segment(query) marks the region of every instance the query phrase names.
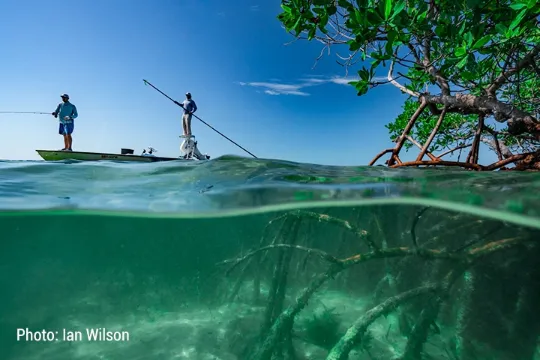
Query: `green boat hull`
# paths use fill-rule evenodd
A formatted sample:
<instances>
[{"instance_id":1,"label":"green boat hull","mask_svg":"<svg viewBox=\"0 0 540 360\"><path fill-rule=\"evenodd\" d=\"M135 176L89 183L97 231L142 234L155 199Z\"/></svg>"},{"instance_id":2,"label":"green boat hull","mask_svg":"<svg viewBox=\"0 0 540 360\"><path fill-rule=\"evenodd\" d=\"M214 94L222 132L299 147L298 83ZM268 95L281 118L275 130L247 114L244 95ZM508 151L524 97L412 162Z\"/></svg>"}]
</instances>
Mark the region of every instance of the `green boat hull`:
<instances>
[{"instance_id":1,"label":"green boat hull","mask_svg":"<svg viewBox=\"0 0 540 360\"><path fill-rule=\"evenodd\" d=\"M45 161L62 161L66 160L89 161L103 161L107 160L112 161L141 162L149 162L172 161L174 160L179 161L193 161L193 159L174 158L164 157L160 157L152 155L115 154L109 153L84 152L76 151L43 150L42 150L35 150Z\"/></svg>"}]
</instances>

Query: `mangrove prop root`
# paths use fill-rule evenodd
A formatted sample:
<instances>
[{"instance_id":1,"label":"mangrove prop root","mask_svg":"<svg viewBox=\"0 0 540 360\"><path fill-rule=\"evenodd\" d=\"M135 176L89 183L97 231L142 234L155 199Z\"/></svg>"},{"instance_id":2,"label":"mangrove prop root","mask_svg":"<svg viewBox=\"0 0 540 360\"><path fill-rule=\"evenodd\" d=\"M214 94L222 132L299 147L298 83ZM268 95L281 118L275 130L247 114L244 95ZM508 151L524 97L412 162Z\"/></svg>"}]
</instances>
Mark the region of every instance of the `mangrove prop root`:
<instances>
[{"instance_id":1,"label":"mangrove prop root","mask_svg":"<svg viewBox=\"0 0 540 360\"><path fill-rule=\"evenodd\" d=\"M387 286L393 294L397 293L395 276L393 271L394 267L387 257L384 261L385 275L377 284L373 293L373 301L379 301L379 295L383 292L383 287ZM385 232L383 230L379 220L378 216L375 216L374 219L378 232L378 236L381 238L382 248L384 250L388 249L388 243Z\"/></svg>"},{"instance_id":2,"label":"mangrove prop root","mask_svg":"<svg viewBox=\"0 0 540 360\"><path fill-rule=\"evenodd\" d=\"M514 155L486 166L478 164L475 162L447 161L439 160L442 156L447 154L447 152L441 155L434 162L433 160L429 161L425 160L419 161L398 162L397 164L392 163L389 161L387 162L390 168L408 167L429 166L462 167L461 168L480 171L492 171L503 167L506 165L516 163L516 170L540 170L540 151L530 152ZM453 151L460 150L471 145L467 145L465 146L461 146L451 150ZM474 155L477 160L478 155L477 153L479 146L475 151Z\"/></svg>"},{"instance_id":3,"label":"mangrove prop root","mask_svg":"<svg viewBox=\"0 0 540 360\"><path fill-rule=\"evenodd\" d=\"M278 290L274 306L274 310L273 321L283 310L283 304L285 299L288 276L290 265L291 265L292 253L291 251L286 251L285 254L283 263L279 275L278 286ZM300 224L300 220L295 220L293 224L291 232L290 231L288 241L291 245L295 245L294 243L298 238L298 232Z\"/></svg>"},{"instance_id":4,"label":"mangrove prop root","mask_svg":"<svg viewBox=\"0 0 540 360\"><path fill-rule=\"evenodd\" d=\"M265 228L259 244L259 248L263 246L268 236L268 230L270 225L277 221L281 219L285 219L281 224L279 229L277 233L273 239L272 244L275 244L278 239L283 237L284 231L286 228L287 221L285 216L282 216L275 219L269 221ZM253 282L253 300L256 305L259 302L260 296L260 290L261 272L256 271L254 275ZM266 257L262 258L260 253L255 260L260 266L265 263ZM265 256L268 254L267 253L261 254ZM233 269L232 268L227 271L229 272Z\"/></svg>"},{"instance_id":5,"label":"mangrove prop root","mask_svg":"<svg viewBox=\"0 0 540 360\"><path fill-rule=\"evenodd\" d=\"M236 266L261 252L276 249L287 248L293 250L305 251L318 256L324 260L341 267L345 267L370 260L396 257L415 256L427 259L442 259L469 262L479 257L484 256L497 251L521 244L525 240L520 237L515 237L494 241L489 243L466 251L461 254L456 254L441 250L433 249L417 249L406 247L397 247L357 254L348 258L340 259L321 250L297 245L283 244L276 244L263 247L238 258L225 260L216 265L221 265L233 263Z\"/></svg>"},{"instance_id":6,"label":"mangrove prop root","mask_svg":"<svg viewBox=\"0 0 540 360\"><path fill-rule=\"evenodd\" d=\"M461 150L468 147L472 146L472 142L471 144L463 144L445 151L438 155L437 156L437 160L439 160L443 157L447 155L456 151Z\"/></svg>"},{"instance_id":7,"label":"mangrove prop root","mask_svg":"<svg viewBox=\"0 0 540 360\"><path fill-rule=\"evenodd\" d=\"M364 239L371 250L375 250L378 248L375 243L371 239L367 231L359 228L354 225L352 225L349 221L328 215L310 211L300 210L291 211L291 215L316 220L320 222L332 223L360 238Z\"/></svg>"},{"instance_id":8,"label":"mangrove prop root","mask_svg":"<svg viewBox=\"0 0 540 360\"><path fill-rule=\"evenodd\" d=\"M392 168L404 167L417 166L441 166L456 167L460 167L475 170L486 170L487 168L481 165L468 163L464 162L454 161L445 161L441 160L439 161L429 161L423 160L425 161L412 161L394 165L390 166Z\"/></svg>"},{"instance_id":9,"label":"mangrove prop root","mask_svg":"<svg viewBox=\"0 0 540 360\"><path fill-rule=\"evenodd\" d=\"M413 244L414 248L418 250L418 246L416 234L416 226L418 222L424 213L426 211L431 207L426 207L422 209L416 214L411 226L411 231L410 231Z\"/></svg>"},{"instance_id":10,"label":"mangrove prop root","mask_svg":"<svg viewBox=\"0 0 540 360\"><path fill-rule=\"evenodd\" d=\"M467 158L466 162L471 163L478 163L479 149L480 142L482 131L483 133L485 115L484 114L480 114L478 118L478 123L471 149Z\"/></svg>"},{"instance_id":11,"label":"mangrove prop root","mask_svg":"<svg viewBox=\"0 0 540 360\"><path fill-rule=\"evenodd\" d=\"M315 220L321 222L331 223L349 232L359 238L364 239L371 250L377 249L376 244L370 239L369 234L366 230L361 229L347 221L333 216L316 212L303 210L293 210L277 217L273 219L266 225L265 230L271 222L273 223L279 220L288 218L289 217L302 218Z\"/></svg>"},{"instance_id":12,"label":"mangrove prop root","mask_svg":"<svg viewBox=\"0 0 540 360\"><path fill-rule=\"evenodd\" d=\"M392 150L392 155L388 162L388 165L391 166L397 161L399 153L404 144L406 137L412 129L416 121L423 112L427 106L427 100L423 97L419 100L421 101L420 105L416 111L412 116L405 128L402 134L398 140L396 145L393 151Z\"/></svg>"},{"instance_id":13,"label":"mangrove prop root","mask_svg":"<svg viewBox=\"0 0 540 360\"><path fill-rule=\"evenodd\" d=\"M431 133L429 137L426 141L419 154L416 160L417 161L421 161L426 153L433 140L441 125L445 117L447 110L447 106L445 105L436 124Z\"/></svg>"},{"instance_id":14,"label":"mangrove prop root","mask_svg":"<svg viewBox=\"0 0 540 360\"><path fill-rule=\"evenodd\" d=\"M434 299L421 311L419 318L413 327L406 345L404 354L401 360L416 360L422 358L421 354L423 349L423 345L427 340L429 329L436 320L438 316L442 303L446 300L453 285L459 277L472 263L469 263L452 270L446 275L441 287L438 289Z\"/></svg>"},{"instance_id":15,"label":"mangrove prop root","mask_svg":"<svg viewBox=\"0 0 540 360\"><path fill-rule=\"evenodd\" d=\"M496 241L487 244L478 248L474 248L466 252L461 256L446 253L442 251L421 249L418 251L414 251L408 248L394 248L363 254L359 254L349 258L340 260L320 250L308 249L302 247L280 244L270 247L266 247L265 251L274 248L287 247L291 249L301 250L305 251L310 250L332 263L326 272L320 274L305 288L291 305L280 314L270 329L267 336L250 358L252 360L270 360L273 352L278 342L282 341L285 336L289 336L293 326L295 317L307 304L312 295L328 280L334 277L342 271L349 267L378 258L405 256L414 256L437 259L455 259L462 260L464 256L471 259L465 263L470 264L481 257L489 255L495 252L519 245L523 243L522 239L515 238ZM239 259L227 260L226 263L246 260L248 255ZM449 281L449 287L453 281ZM264 250L260 249L253 253Z\"/></svg>"},{"instance_id":16,"label":"mangrove prop root","mask_svg":"<svg viewBox=\"0 0 540 360\"><path fill-rule=\"evenodd\" d=\"M423 146L415 140L415 139L408 135L407 137L406 135L407 140L408 140L416 146L421 150L423 149ZM437 159L438 158L428 151L426 151L426 155L433 161L436 161ZM421 161L421 158L420 159Z\"/></svg>"},{"instance_id":17,"label":"mangrove prop root","mask_svg":"<svg viewBox=\"0 0 540 360\"><path fill-rule=\"evenodd\" d=\"M353 347L360 342L362 336L370 325L381 316L388 314L403 303L415 297L425 294L429 292L433 292L437 289L437 285L427 285L407 291L392 297L386 300L380 304L369 310L362 316L356 320L354 324L349 328L345 334L332 349L325 360L346 360Z\"/></svg>"},{"instance_id":18,"label":"mangrove prop root","mask_svg":"<svg viewBox=\"0 0 540 360\"><path fill-rule=\"evenodd\" d=\"M243 268L241 273L235 284L231 293L228 300L230 302L234 302L239 292L248 272L247 271L247 270L250 266L254 258L250 258L246 263Z\"/></svg>"},{"instance_id":19,"label":"mangrove prop root","mask_svg":"<svg viewBox=\"0 0 540 360\"><path fill-rule=\"evenodd\" d=\"M463 286L460 291L459 297L457 302L459 309L457 312L457 317L455 335L456 342L454 352L461 358L467 358L461 355L469 353L469 344L466 338L466 331L469 323L468 319L471 311L472 297L474 289L475 276L473 271L469 270L462 275Z\"/></svg>"},{"instance_id":20,"label":"mangrove prop root","mask_svg":"<svg viewBox=\"0 0 540 360\"><path fill-rule=\"evenodd\" d=\"M476 260L477 258L485 256L498 251L513 247L520 244L524 243L525 238L519 237L512 237L514 238L503 239L495 241L490 242L486 244L472 249L467 252L468 255L472 257L473 260Z\"/></svg>"},{"instance_id":21,"label":"mangrove prop root","mask_svg":"<svg viewBox=\"0 0 540 360\"><path fill-rule=\"evenodd\" d=\"M261 338L265 336L268 330L271 326L276 316L276 310L275 306L277 297L278 297L279 278L280 273L282 270L283 259L285 254L284 251L280 251L278 255L278 259L274 267L274 271L267 301L266 311L265 312L263 324L261 328Z\"/></svg>"},{"instance_id":22,"label":"mangrove prop root","mask_svg":"<svg viewBox=\"0 0 540 360\"><path fill-rule=\"evenodd\" d=\"M520 161L524 160L528 157L533 156L537 153L534 152L530 152L528 153L520 154L511 156L503 160L499 161L496 162L486 167L486 170L495 170L509 164Z\"/></svg>"},{"instance_id":23,"label":"mangrove prop root","mask_svg":"<svg viewBox=\"0 0 540 360\"><path fill-rule=\"evenodd\" d=\"M498 157L498 161L503 161L503 157L501 147L499 142L497 133L493 131L492 135L494 139L496 152Z\"/></svg>"},{"instance_id":24,"label":"mangrove prop root","mask_svg":"<svg viewBox=\"0 0 540 360\"><path fill-rule=\"evenodd\" d=\"M482 242L487 238L500 230L504 227L504 223L496 223L492 229L488 231L477 239L469 241L452 251L456 253L461 251L478 243L478 242Z\"/></svg>"},{"instance_id":25,"label":"mangrove prop root","mask_svg":"<svg viewBox=\"0 0 540 360\"><path fill-rule=\"evenodd\" d=\"M393 152L394 149L393 148L389 148L382 151L373 158L368 165L369 166L370 166L374 165L377 161L378 160L383 156L388 153Z\"/></svg>"},{"instance_id":26,"label":"mangrove prop root","mask_svg":"<svg viewBox=\"0 0 540 360\"><path fill-rule=\"evenodd\" d=\"M268 245L253 251L241 257L234 259L230 259L219 263L218 265L222 265L226 264L233 263L233 266L238 266L238 264L243 262L256 255L261 252L264 252L273 249L287 248L290 249L304 251L308 252L310 254L316 255L329 262L337 264L340 264L340 259L337 258L321 250L317 249L304 247L305 246L286 244L274 244L272 245Z\"/></svg>"},{"instance_id":27,"label":"mangrove prop root","mask_svg":"<svg viewBox=\"0 0 540 360\"><path fill-rule=\"evenodd\" d=\"M423 345L427 340L429 329L436 319L438 315L442 301L442 297L437 297L437 299L428 304L421 312L419 318L413 327L405 348L405 352L401 360L413 360L422 359L421 352L422 354Z\"/></svg>"},{"instance_id":28,"label":"mangrove prop root","mask_svg":"<svg viewBox=\"0 0 540 360\"><path fill-rule=\"evenodd\" d=\"M308 287L303 290L294 303L283 312L280 315L275 321L268 334L260 346L250 359L253 360L270 360L277 343L292 330L295 316L306 306L310 298L327 280L336 276L343 268L336 264L332 264L325 273L320 274L312 281Z\"/></svg>"},{"instance_id":29,"label":"mangrove prop root","mask_svg":"<svg viewBox=\"0 0 540 360\"><path fill-rule=\"evenodd\" d=\"M439 131L448 109L448 104L444 104L444 108L438 112L440 115L436 123L423 147L414 139L409 135L419 117L428 106L428 102L425 97L421 97L419 106L408 122L401 134L396 140L396 147L385 149L378 154L369 162L368 166L372 166L383 156L388 153L391 153L390 159L386 161L387 167L394 168L401 167L436 166L459 167L470 170L485 171L492 171L503 167L506 165L515 163L515 170L540 170L540 150L533 152L529 152L510 156L504 159L497 137L497 132L489 131L484 125L486 113L479 113L478 120L473 140L471 144L462 144L437 156L435 156L428 151L429 147L436 135ZM490 132L494 138L495 148L498 157L498 161L489 165L485 166L478 164L481 136L484 130ZM415 161L402 162L399 158L399 154L406 140L409 141L421 149ZM465 162L459 161L442 161L441 158L446 155L455 151L460 151L469 146L471 147L470 151ZM426 153L431 160L427 161L422 160ZM539 124L536 128L540 128Z\"/></svg>"},{"instance_id":30,"label":"mangrove prop root","mask_svg":"<svg viewBox=\"0 0 540 360\"><path fill-rule=\"evenodd\" d=\"M290 226L290 222L288 221L292 218L287 214L283 214L285 215L272 220L277 221L283 219L283 220L280 224L279 230L278 231L273 238L274 239L270 242L270 246L276 244L279 240L284 238L286 234L289 229L288 226ZM261 265L266 263L268 254L264 253L259 259L259 264L262 264ZM264 242L263 243L261 239L261 243L259 244L259 248L263 246ZM271 219L270 224L272 221Z\"/></svg>"},{"instance_id":31,"label":"mangrove prop root","mask_svg":"<svg viewBox=\"0 0 540 360\"><path fill-rule=\"evenodd\" d=\"M540 150L537 150L537 151L533 153L525 154L526 155L523 159L516 163L516 169L519 170L540 170Z\"/></svg>"},{"instance_id":32,"label":"mangrove prop root","mask_svg":"<svg viewBox=\"0 0 540 360\"><path fill-rule=\"evenodd\" d=\"M298 281L305 280L305 276L306 277L311 275L309 271L306 271L308 265L308 261L311 257L310 253L305 253L302 258L297 261L295 270L295 277ZM304 225L305 229L302 233L301 240L295 245L299 245L307 247L312 247L314 241L314 237L312 235L314 227L314 223L310 221L311 222L305 222Z\"/></svg>"},{"instance_id":33,"label":"mangrove prop root","mask_svg":"<svg viewBox=\"0 0 540 360\"><path fill-rule=\"evenodd\" d=\"M253 260L263 263L264 259L260 260L260 255L255 259L250 259L246 265L244 266L238 279L231 293L229 298L229 302L233 302L238 294L245 279L248 273L248 270ZM254 285L254 300L257 301L259 296L260 290L260 275L257 271L254 276L255 276L253 281ZM271 221L264 227L263 233L259 242L259 247L263 246L269 234L270 229L269 224L274 223ZM276 239L282 236L284 231L285 221L281 223L281 225L274 239L273 243L275 243ZM227 276L234 270L235 265L226 271L225 275Z\"/></svg>"},{"instance_id":34,"label":"mangrove prop root","mask_svg":"<svg viewBox=\"0 0 540 360\"><path fill-rule=\"evenodd\" d=\"M266 311L261 332L261 337L265 336L266 333L274 321L278 314L282 312L282 306L284 298L283 282L287 280L283 278L283 274L285 273L290 261L290 252L286 252L282 249L278 255L278 259L274 266L274 272L270 289ZM281 239L283 242L294 241L296 234L292 234L288 231L296 227L298 220L289 217L285 219L283 236Z\"/></svg>"}]
</instances>

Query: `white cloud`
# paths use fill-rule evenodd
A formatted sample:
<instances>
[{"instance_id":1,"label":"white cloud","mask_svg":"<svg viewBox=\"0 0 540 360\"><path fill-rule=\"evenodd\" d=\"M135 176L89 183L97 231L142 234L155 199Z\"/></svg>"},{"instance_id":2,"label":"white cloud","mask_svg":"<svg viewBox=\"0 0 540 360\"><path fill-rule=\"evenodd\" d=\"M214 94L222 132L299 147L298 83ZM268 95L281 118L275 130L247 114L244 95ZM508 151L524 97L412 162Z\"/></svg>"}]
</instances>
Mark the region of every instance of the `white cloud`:
<instances>
[{"instance_id":1,"label":"white cloud","mask_svg":"<svg viewBox=\"0 0 540 360\"><path fill-rule=\"evenodd\" d=\"M299 90L306 86L302 84L286 84L274 82L238 82L239 85L244 86L249 86L263 89L264 93L271 95L289 95L308 96L309 94Z\"/></svg>"},{"instance_id":2,"label":"white cloud","mask_svg":"<svg viewBox=\"0 0 540 360\"><path fill-rule=\"evenodd\" d=\"M259 5L252 5L251 7L250 5L250 10L253 11L258 11L260 10Z\"/></svg>"},{"instance_id":3,"label":"white cloud","mask_svg":"<svg viewBox=\"0 0 540 360\"><path fill-rule=\"evenodd\" d=\"M355 78L341 78L335 77L337 78L332 78L330 81L333 83L341 85L349 85L350 80L351 81L355 81L359 79Z\"/></svg>"},{"instance_id":4,"label":"white cloud","mask_svg":"<svg viewBox=\"0 0 540 360\"><path fill-rule=\"evenodd\" d=\"M359 80L358 78L348 77L331 77L312 76L303 78L293 83L283 83L273 79L271 82L238 82L239 85L244 86L249 86L263 89L265 94L272 95L286 95L307 96L311 95L302 89L306 89L305 88L327 84L345 85L350 86L347 82Z\"/></svg>"}]
</instances>

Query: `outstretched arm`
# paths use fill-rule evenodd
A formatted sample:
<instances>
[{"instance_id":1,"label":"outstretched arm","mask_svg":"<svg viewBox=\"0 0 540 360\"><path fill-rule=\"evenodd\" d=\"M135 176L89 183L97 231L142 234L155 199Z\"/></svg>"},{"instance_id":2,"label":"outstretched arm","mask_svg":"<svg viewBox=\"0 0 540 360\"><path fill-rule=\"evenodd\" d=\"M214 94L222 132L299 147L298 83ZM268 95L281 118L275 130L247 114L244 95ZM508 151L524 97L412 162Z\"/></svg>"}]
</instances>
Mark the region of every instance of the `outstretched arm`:
<instances>
[{"instance_id":1,"label":"outstretched arm","mask_svg":"<svg viewBox=\"0 0 540 360\"><path fill-rule=\"evenodd\" d=\"M60 110L61 103L60 105L59 103L56 109L52 114L55 118L57 117Z\"/></svg>"}]
</instances>

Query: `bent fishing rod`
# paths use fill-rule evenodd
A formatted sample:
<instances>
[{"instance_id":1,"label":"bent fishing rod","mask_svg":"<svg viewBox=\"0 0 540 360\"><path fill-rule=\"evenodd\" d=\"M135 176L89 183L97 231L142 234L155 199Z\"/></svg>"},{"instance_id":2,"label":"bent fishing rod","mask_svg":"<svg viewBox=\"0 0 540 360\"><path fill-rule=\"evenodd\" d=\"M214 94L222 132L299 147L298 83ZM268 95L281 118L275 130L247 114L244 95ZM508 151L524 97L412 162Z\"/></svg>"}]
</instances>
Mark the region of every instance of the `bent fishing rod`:
<instances>
[{"instance_id":1,"label":"bent fishing rod","mask_svg":"<svg viewBox=\"0 0 540 360\"><path fill-rule=\"evenodd\" d=\"M196 115L192 113L192 116L196 118L216 132L228 140L232 143L252 156L257 159L257 157L253 154L232 140L217 130L209 124L207 123ZM177 105L184 109L183 105L170 97L153 85L146 80L143 79L145 85L149 85L150 86L173 102Z\"/></svg>"}]
</instances>

